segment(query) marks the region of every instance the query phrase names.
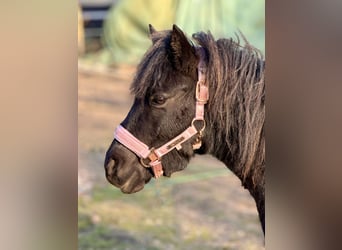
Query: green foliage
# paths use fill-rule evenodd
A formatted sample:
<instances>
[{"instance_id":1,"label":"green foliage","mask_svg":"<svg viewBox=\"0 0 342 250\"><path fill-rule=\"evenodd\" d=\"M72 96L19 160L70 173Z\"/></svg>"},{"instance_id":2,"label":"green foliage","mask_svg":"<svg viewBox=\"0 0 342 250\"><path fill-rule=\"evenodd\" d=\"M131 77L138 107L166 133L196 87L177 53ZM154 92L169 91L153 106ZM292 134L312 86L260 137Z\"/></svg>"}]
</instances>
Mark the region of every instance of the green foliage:
<instances>
[{"instance_id":1,"label":"green foliage","mask_svg":"<svg viewBox=\"0 0 342 250\"><path fill-rule=\"evenodd\" d=\"M172 24L177 24L185 32L190 36L194 33L200 31L206 32L210 30L216 39L226 37L231 37L235 38L235 33L241 30L251 44L263 52L265 51L265 0L232 0L228 1L224 0L207 0L197 1L191 0L187 1L169 0L160 1L144 0L133 0L129 1L120 1L109 13L105 22L103 37L103 43L106 45L102 52L98 54L97 59L106 64L137 64L145 52L151 44L151 42L148 37L148 23L152 24L158 30L171 29Z\"/></svg>"}]
</instances>

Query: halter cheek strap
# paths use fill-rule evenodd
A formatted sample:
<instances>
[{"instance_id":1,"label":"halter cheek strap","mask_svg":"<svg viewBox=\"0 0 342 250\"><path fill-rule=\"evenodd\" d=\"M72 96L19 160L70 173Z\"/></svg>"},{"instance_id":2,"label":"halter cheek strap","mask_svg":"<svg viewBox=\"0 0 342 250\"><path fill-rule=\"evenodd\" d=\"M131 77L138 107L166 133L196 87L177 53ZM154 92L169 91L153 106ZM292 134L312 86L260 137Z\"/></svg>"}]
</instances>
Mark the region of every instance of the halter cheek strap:
<instances>
[{"instance_id":1,"label":"halter cheek strap","mask_svg":"<svg viewBox=\"0 0 342 250\"><path fill-rule=\"evenodd\" d=\"M174 149L180 150L184 142L190 139L195 135L199 135L193 146L194 149L198 149L201 145L201 141L202 133L205 128L204 111L204 106L207 102L209 98L209 91L205 81L206 67L204 57L205 59L205 52L203 48L198 48L197 51L200 57L200 61L198 67L198 80L196 86L196 109L195 116L190 126L180 134L157 149L150 148L138 139L122 126L120 124L116 129L114 135L115 135L115 139L137 155L141 160L143 166L152 168L155 178L159 178L163 174L163 170L161 160L162 156L168 153ZM202 127L198 130L195 126L196 121L202 122Z\"/></svg>"}]
</instances>

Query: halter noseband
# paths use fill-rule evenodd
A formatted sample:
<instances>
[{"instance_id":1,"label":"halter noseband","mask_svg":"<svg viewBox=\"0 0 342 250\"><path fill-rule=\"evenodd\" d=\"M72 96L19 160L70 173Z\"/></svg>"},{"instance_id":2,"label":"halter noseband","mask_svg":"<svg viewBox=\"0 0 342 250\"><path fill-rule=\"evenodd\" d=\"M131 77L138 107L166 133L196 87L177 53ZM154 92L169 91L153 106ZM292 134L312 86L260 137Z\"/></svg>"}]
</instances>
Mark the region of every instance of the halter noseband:
<instances>
[{"instance_id":1,"label":"halter noseband","mask_svg":"<svg viewBox=\"0 0 342 250\"><path fill-rule=\"evenodd\" d=\"M180 134L157 149L149 147L134 136L120 124L116 129L114 135L115 139L137 155L140 159L140 161L144 167L151 167L153 171L155 178L159 178L163 174L163 170L161 161L161 157L174 149L180 150L184 142L190 139L195 135L199 135L193 145L193 149L197 149L200 148L201 144L202 133L206 126L204 118L204 106L207 102L209 98L209 89L205 82L206 74L205 52L203 48L199 47L197 49L200 59L198 66L198 80L196 86L196 111L195 116L190 126ZM199 130L194 126L197 121L203 122L203 126Z\"/></svg>"}]
</instances>

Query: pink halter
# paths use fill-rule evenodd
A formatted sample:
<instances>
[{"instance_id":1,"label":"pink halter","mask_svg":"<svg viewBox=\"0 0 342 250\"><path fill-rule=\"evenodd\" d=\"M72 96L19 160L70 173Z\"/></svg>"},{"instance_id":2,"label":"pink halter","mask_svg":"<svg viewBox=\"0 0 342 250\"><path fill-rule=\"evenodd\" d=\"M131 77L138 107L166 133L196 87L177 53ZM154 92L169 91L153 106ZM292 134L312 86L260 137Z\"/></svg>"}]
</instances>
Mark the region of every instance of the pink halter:
<instances>
[{"instance_id":1,"label":"pink halter","mask_svg":"<svg viewBox=\"0 0 342 250\"><path fill-rule=\"evenodd\" d=\"M204 118L204 106L207 102L209 98L209 91L205 81L206 70L205 59L205 52L203 48L198 48L197 51L200 57L200 61L198 67L198 79L196 87L196 114L190 126L180 134L157 149L150 148L138 139L122 126L120 124L116 129L114 134L117 141L118 141L137 155L140 159L143 166L152 168L155 178L159 178L163 174L163 170L161 160L162 156L168 153L174 149L180 150L184 142L190 139L195 135L199 135L193 145L193 149L198 149L201 145L201 137L206 125ZM197 130L194 124L196 121L200 121L204 124L201 129ZM144 160L150 161L146 164Z\"/></svg>"}]
</instances>

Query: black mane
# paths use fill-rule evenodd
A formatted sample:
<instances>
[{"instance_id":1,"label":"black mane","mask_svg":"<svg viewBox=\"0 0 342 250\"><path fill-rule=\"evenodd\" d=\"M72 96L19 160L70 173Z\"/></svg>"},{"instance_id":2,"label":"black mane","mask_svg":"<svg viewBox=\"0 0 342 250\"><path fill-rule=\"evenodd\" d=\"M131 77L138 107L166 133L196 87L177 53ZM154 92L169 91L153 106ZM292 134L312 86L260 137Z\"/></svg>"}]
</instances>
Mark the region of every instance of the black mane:
<instances>
[{"instance_id":1,"label":"black mane","mask_svg":"<svg viewBox=\"0 0 342 250\"><path fill-rule=\"evenodd\" d=\"M252 175L253 182L256 182L263 174L265 162L265 142L264 133L265 111L265 88L264 75L265 65L261 53L256 49L247 43L244 47L230 39L222 39L215 41L212 35L201 32L193 36L199 45L203 47L207 50L209 60L208 65L207 76L211 94L209 103L210 125L224 130L223 133L217 133L217 138L214 139L215 143L221 145L226 144L229 150L229 163L234 165L233 167L236 173L241 174L242 179Z\"/></svg>"}]
</instances>

